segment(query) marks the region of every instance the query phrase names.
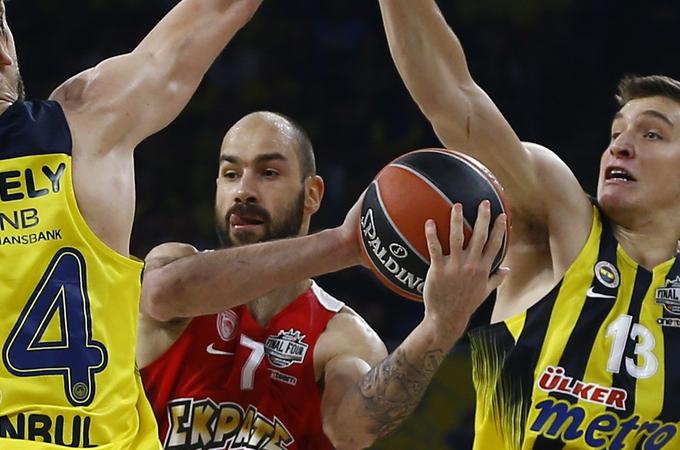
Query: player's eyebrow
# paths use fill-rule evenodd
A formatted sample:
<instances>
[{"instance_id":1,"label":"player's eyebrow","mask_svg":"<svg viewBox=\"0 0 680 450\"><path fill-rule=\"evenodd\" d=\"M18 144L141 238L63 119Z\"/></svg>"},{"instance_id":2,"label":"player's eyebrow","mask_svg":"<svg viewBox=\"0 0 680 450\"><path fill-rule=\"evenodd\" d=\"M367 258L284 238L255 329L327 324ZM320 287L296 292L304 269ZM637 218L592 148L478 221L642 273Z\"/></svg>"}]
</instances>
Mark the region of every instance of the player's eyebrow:
<instances>
[{"instance_id":1,"label":"player's eyebrow","mask_svg":"<svg viewBox=\"0 0 680 450\"><path fill-rule=\"evenodd\" d=\"M266 153L258 155L254 160L255 163L260 163L272 161L287 161L288 159L283 154L276 152ZM221 154L220 157L220 162L228 162L234 164L238 164L243 162L239 157L233 155L225 154Z\"/></svg>"},{"instance_id":2,"label":"player's eyebrow","mask_svg":"<svg viewBox=\"0 0 680 450\"><path fill-rule=\"evenodd\" d=\"M642 112L640 115L658 119L666 123L673 128L674 122L666 115L656 110L650 109ZM623 116L622 112L617 112L614 117L614 120L622 118Z\"/></svg>"}]
</instances>

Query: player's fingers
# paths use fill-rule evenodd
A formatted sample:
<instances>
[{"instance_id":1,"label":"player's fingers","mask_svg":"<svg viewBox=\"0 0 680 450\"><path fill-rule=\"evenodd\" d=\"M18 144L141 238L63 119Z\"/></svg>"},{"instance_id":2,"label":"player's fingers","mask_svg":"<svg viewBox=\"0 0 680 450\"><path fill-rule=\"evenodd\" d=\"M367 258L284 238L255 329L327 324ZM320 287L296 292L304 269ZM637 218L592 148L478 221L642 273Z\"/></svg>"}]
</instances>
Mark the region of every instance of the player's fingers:
<instances>
[{"instance_id":1,"label":"player's fingers","mask_svg":"<svg viewBox=\"0 0 680 450\"><path fill-rule=\"evenodd\" d=\"M450 216L450 229L449 242L451 254L453 255L461 252L464 244L464 226L463 209L461 203L457 203L453 205Z\"/></svg>"},{"instance_id":2,"label":"player's fingers","mask_svg":"<svg viewBox=\"0 0 680 450\"><path fill-rule=\"evenodd\" d=\"M437 235L437 230L435 221L431 219L428 219L425 224L425 234L427 242L428 250L430 257L431 264L437 264L441 260L442 256L442 247Z\"/></svg>"},{"instance_id":3,"label":"player's fingers","mask_svg":"<svg viewBox=\"0 0 680 450\"><path fill-rule=\"evenodd\" d=\"M506 231L507 221L507 217L504 213L499 215L496 219L484 249L484 262L486 263L491 267L503 244Z\"/></svg>"},{"instance_id":4,"label":"player's fingers","mask_svg":"<svg viewBox=\"0 0 680 450\"><path fill-rule=\"evenodd\" d=\"M480 255L486 243L489 231L488 232L490 217L490 203L487 199L479 203L477 217L474 226L472 235L468 247L469 254L476 256Z\"/></svg>"}]
</instances>

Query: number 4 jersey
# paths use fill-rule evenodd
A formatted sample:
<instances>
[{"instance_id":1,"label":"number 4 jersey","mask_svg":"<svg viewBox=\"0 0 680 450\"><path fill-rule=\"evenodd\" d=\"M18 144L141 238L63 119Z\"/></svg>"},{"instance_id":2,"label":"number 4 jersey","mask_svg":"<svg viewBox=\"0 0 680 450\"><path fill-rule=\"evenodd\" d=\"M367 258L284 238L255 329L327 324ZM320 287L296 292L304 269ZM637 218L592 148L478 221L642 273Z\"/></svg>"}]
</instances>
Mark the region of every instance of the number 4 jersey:
<instances>
[{"instance_id":1,"label":"number 4 jersey","mask_svg":"<svg viewBox=\"0 0 680 450\"><path fill-rule=\"evenodd\" d=\"M680 360L674 353L680 351L680 264L677 257L663 263L649 271L635 263L616 241L609 222L594 208L593 226L586 244L559 284L547 296L524 313L500 323L472 332L474 379L477 389L477 409L475 449L544 450L550 449L667 450L680 448L679 422L680 418Z\"/></svg>"},{"instance_id":2,"label":"number 4 jersey","mask_svg":"<svg viewBox=\"0 0 680 450\"><path fill-rule=\"evenodd\" d=\"M104 450L159 448L153 414L145 398L135 366L135 350L142 264L116 253L99 240L87 226L78 209L72 183L71 136L64 114L56 102L16 102L0 116L0 305L0 341L2 356L0 367L0 449L19 449L98 448Z\"/></svg>"},{"instance_id":3,"label":"number 4 jersey","mask_svg":"<svg viewBox=\"0 0 680 450\"><path fill-rule=\"evenodd\" d=\"M323 433L320 414L320 395L315 376L313 358L315 344L329 321L344 305L314 285L274 317L266 327L262 327L254 319L246 305L222 313L193 319L175 343L157 360L142 370L144 384L158 420L164 449L185 450L196 449L331 450L332 446Z\"/></svg>"}]
</instances>

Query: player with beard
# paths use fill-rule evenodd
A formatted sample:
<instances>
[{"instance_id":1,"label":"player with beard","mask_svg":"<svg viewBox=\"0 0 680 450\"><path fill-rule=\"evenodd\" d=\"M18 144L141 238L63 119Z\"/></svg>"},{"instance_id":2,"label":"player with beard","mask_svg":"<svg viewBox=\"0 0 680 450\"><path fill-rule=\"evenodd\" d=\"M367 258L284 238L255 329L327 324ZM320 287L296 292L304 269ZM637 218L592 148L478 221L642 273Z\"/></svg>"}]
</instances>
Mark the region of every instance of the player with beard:
<instances>
[{"instance_id":1,"label":"player with beard","mask_svg":"<svg viewBox=\"0 0 680 450\"><path fill-rule=\"evenodd\" d=\"M240 448L319 450L365 448L397 427L415 408L436 369L462 333L472 312L502 279L504 270L489 277L490 267L501 244L505 217L500 217L489 236L489 204L482 204L469 247L463 251L462 212L459 204L453 208L449 255L443 255L433 222L425 228L432 262L424 287L425 318L390 356L374 331L356 313L316 285L308 278L361 263L359 244L356 235L359 208L353 207L342 226L307 236L311 216L319 209L324 189L323 181L316 173L313 150L306 133L289 119L276 113L260 112L246 116L229 130L222 144L216 198L216 225L224 249L200 253L188 244L164 244L149 252L144 276L138 359L145 388L159 423L161 440L167 449Z\"/></svg>"}]
</instances>

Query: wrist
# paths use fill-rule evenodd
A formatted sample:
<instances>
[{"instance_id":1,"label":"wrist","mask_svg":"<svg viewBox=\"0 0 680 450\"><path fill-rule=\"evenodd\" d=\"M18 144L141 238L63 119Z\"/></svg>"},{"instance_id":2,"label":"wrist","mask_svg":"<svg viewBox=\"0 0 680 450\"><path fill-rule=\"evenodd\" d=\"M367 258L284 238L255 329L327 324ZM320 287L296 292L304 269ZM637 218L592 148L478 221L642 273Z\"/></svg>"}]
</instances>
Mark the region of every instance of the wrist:
<instances>
[{"instance_id":1,"label":"wrist","mask_svg":"<svg viewBox=\"0 0 680 450\"><path fill-rule=\"evenodd\" d=\"M440 347L450 350L453 346L462 336L467 328L468 320L453 320L449 317L443 317L427 313L427 310L421 324L424 332L432 342Z\"/></svg>"},{"instance_id":2,"label":"wrist","mask_svg":"<svg viewBox=\"0 0 680 450\"><path fill-rule=\"evenodd\" d=\"M342 264L342 268L346 268L362 264L363 260L358 239L355 233L348 233L344 226L339 227L326 230L323 233L327 233L332 242L330 249L334 258L337 258Z\"/></svg>"},{"instance_id":3,"label":"wrist","mask_svg":"<svg viewBox=\"0 0 680 450\"><path fill-rule=\"evenodd\" d=\"M326 249L326 254L332 258L338 270L343 269L361 264L362 259L357 240L354 236L348 236L341 227L321 231L318 236L326 242L322 247Z\"/></svg>"}]
</instances>

